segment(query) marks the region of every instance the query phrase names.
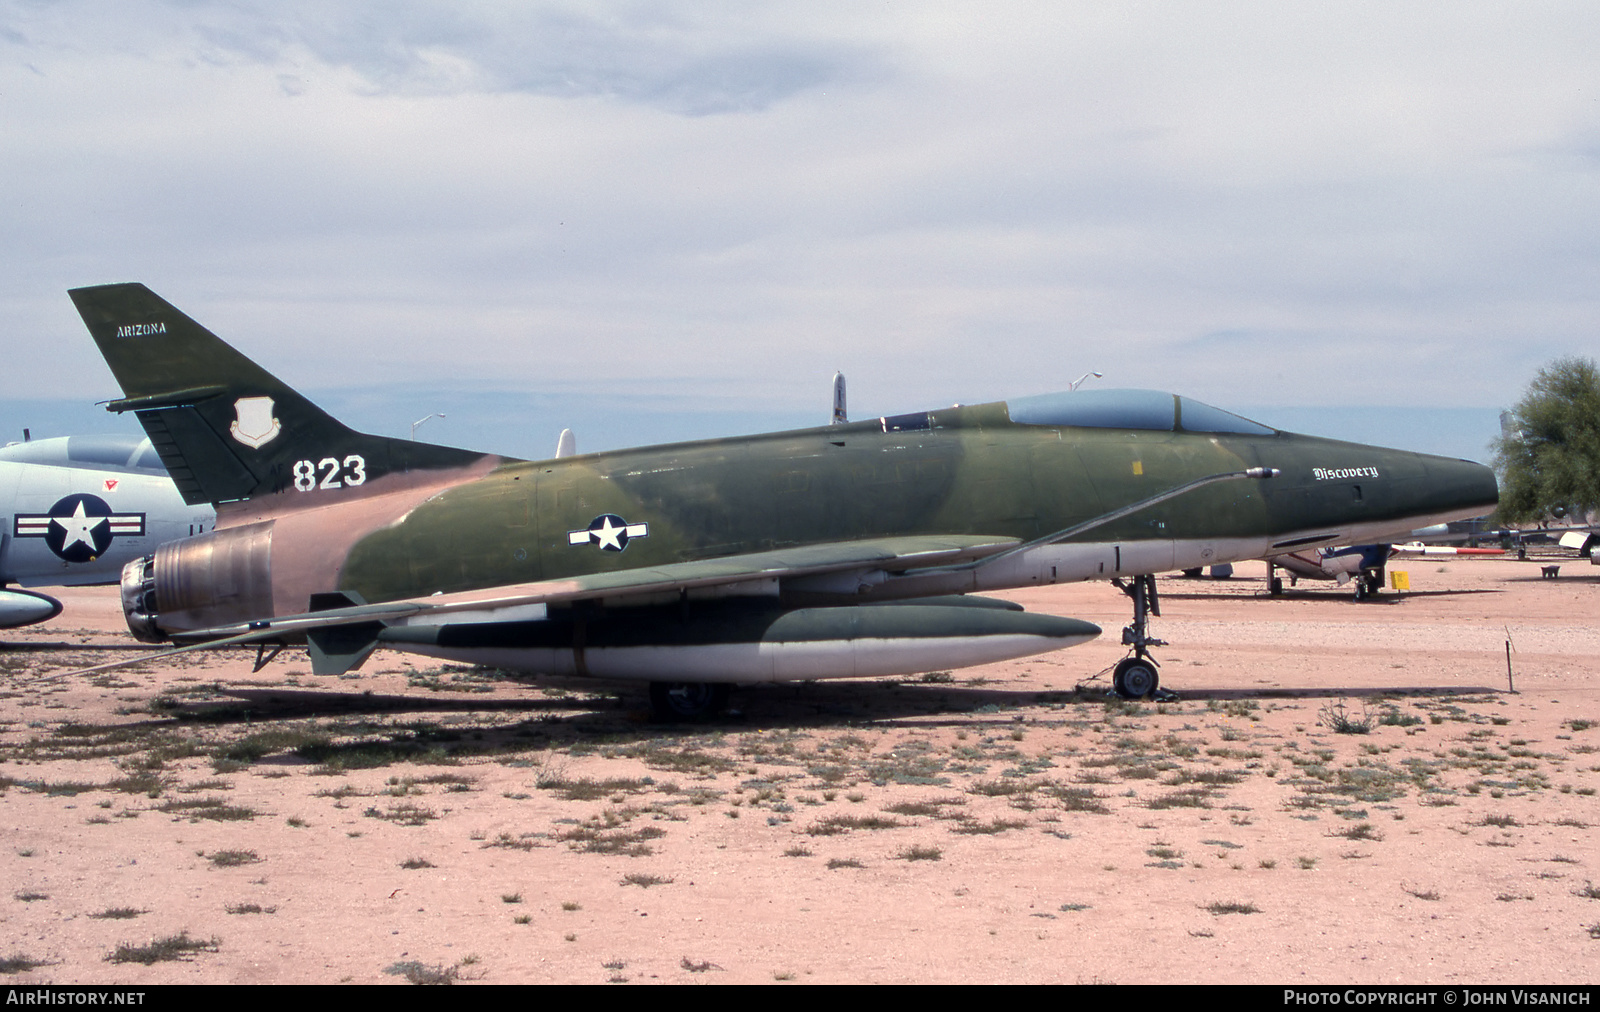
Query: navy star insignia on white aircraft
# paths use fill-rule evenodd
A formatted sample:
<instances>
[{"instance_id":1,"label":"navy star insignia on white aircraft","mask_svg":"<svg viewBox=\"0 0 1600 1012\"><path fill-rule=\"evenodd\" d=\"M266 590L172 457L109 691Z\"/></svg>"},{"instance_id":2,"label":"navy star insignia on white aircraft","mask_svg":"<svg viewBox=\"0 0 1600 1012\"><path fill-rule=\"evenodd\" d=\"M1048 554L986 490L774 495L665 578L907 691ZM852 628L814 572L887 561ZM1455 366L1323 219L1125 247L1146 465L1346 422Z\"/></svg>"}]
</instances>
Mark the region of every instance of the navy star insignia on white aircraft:
<instances>
[{"instance_id":1,"label":"navy star insignia on white aircraft","mask_svg":"<svg viewBox=\"0 0 1600 1012\"><path fill-rule=\"evenodd\" d=\"M630 524L617 514L604 514L596 517L585 529L568 531L569 545L578 546L595 543L604 551L623 552L631 539L648 536L648 523Z\"/></svg>"},{"instance_id":2,"label":"navy star insignia on white aircraft","mask_svg":"<svg viewBox=\"0 0 1600 1012\"><path fill-rule=\"evenodd\" d=\"M142 513L115 513L106 501L94 495L78 493L60 499L44 514L17 513L14 519L13 536L19 538L38 537L43 539L54 554L70 563L90 562L105 553L116 535L141 536L145 534L146 515Z\"/></svg>"}]
</instances>

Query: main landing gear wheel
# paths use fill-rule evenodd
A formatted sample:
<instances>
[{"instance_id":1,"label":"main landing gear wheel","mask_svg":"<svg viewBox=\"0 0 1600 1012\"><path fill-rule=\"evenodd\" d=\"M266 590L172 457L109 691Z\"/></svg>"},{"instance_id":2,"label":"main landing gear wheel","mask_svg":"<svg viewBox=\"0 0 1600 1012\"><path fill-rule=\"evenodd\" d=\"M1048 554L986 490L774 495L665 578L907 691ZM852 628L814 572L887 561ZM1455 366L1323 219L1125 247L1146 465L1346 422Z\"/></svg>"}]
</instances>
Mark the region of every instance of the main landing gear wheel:
<instances>
[{"instance_id":1,"label":"main landing gear wheel","mask_svg":"<svg viewBox=\"0 0 1600 1012\"><path fill-rule=\"evenodd\" d=\"M1139 657L1128 657L1118 663L1113 672L1113 691L1122 699L1140 699L1152 697L1157 693L1159 686L1159 676L1152 663Z\"/></svg>"},{"instance_id":2,"label":"main landing gear wheel","mask_svg":"<svg viewBox=\"0 0 1600 1012\"><path fill-rule=\"evenodd\" d=\"M663 722L678 722L704 720L716 715L726 706L730 687L725 683L685 682L672 683L652 681L649 688L650 701L656 717Z\"/></svg>"},{"instance_id":3,"label":"main landing gear wheel","mask_svg":"<svg viewBox=\"0 0 1600 1012\"><path fill-rule=\"evenodd\" d=\"M1383 586L1383 574L1368 571L1364 571L1356 575L1354 594L1355 601L1362 601L1377 595Z\"/></svg>"},{"instance_id":4,"label":"main landing gear wheel","mask_svg":"<svg viewBox=\"0 0 1600 1012\"><path fill-rule=\"evenodd\" d=\"M1359 601L1378 595L1383 586L1384 577L1382 572L1364 571L1357 576L1357 585L1355 589L1355 599Z\"/></svg>"}]
</instances>

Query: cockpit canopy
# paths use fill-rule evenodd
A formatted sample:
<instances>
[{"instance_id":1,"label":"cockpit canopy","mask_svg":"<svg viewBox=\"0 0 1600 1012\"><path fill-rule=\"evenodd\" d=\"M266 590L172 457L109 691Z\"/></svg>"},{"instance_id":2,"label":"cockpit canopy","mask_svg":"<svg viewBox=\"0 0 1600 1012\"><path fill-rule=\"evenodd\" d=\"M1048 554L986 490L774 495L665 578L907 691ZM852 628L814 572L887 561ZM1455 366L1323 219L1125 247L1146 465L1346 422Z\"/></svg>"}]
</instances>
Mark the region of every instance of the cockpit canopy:
<instances>
[{"instance_id":1,"label":"cockpit canopy","mask_svg":"<svg viewBox=\"0 0 1600 1012\"><path fill-rule=\"evenodd\" d=\"M148 438L129 434L56 437L9 444L0 449L0 461L39 464L54 466L126 471L142 471L154 474L165 474L165 468Z\"/></svg>"},{"instance_id":2,"label":"cockpit canopy","mask_svg":"<svg viewBox=\"0 0 1600 1012\"><path fill-rule=\"evenodd\" d=\"M1276 430L1196 400L1161 391L1134 389L1111 389L1055 393L1011 399L1006 402L1011 422L1030 425L1198 432L1266 436L1274 435Z\"/></svg>"}]
</instances>

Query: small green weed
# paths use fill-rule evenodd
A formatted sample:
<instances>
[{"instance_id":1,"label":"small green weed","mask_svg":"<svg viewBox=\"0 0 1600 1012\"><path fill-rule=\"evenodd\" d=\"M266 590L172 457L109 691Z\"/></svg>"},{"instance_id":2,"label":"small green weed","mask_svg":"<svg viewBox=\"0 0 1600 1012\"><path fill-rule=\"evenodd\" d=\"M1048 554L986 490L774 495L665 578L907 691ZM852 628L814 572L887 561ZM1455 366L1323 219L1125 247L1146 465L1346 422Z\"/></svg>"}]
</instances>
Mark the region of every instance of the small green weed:
<instances>
[{"instance_id":1,"label":"small green weed","mask_svg":"<svg viewBox=\"0 0 1600 1012\"><path fill-rule=\"evenodd\" d=\"M1011 829L1017 829L1027 827L1027 822L1020 820L1010 820L997 818L985 823L974 820L962 820L953 827L952 831L959 834L972 835L991 835L1001 833Z\"/></svg>"},{"instance_id":2,"label":"small green weed","mask_svg":"<svg viewBox=\"0 0 1600 1012\"><path fill-rule=\"evenodd\" d=\"M380 819L404 826L420 826L439 817L432 808L409 801L402 801L383 811L371 806L362 813L367 817Z\"/></svg>"},{"instance_id":3,"label":"small green weed","mask_svg":"<svg viewBox=\"0 0 1600 1012\"><path fill-rule=\"evenodd\" d=\"M413 960L394 963L383 970L388 975L402 976L413 985L453 985L459 977L460 964L450 966L432 965Z\"/></svg>"},{"instance_id":4,"label":"small green weed","mask_svg":"<svg viewBox=\"0 0 1600 1012\"><path fill-rule=\"evenodd\" d=\"M703 973L712 970L723 970L722 967L709 961L694 961L685 955L680 962L681 968L692 973Z\"/></svg>"},{"instance_id":5,"label":"small green weed","mask_svg":"<svg viewBox=\"0 0 1600 1012\"><path fill-rule=\"evenodd\" d=\"M191 939L186 930L180 934L153 940L143 947L124 943L105 959L114 963L137 963L145 965L152 965L157 962L184 961L196 952L214 952L219 950L219 941L214 937L208 940Z\"/></svg>"},{"instance_id":6,"label":"small green weed","mask_svg":"<svg viewBox=\"0 0 1600 1012\"><path fill-rule=\"evenodd\" d=\"M8 957L0 958L0 974L15 974L29 972L41 966L50 965L43 961L34 960L21 953L14 953Z\"/></svg>"},{"instance_id":7,"label":"small green weed","mask_svg":"<svg viewBox=\"0 0 1600 1012\"><path fill-rule=\"evenodd\" d=\"M652 777L634 778L618 778L595 780L589 778L571 779L554 776L539 779L535 785L541 789L550 791L569 801L592 801L620 794L633 794L647 791L655 785Z\"/></svg>"},{"instance_id":8,"label":"small green weed","mask_svg":"<svg viewBox=\"0 0 1600 1012\"><path fill-rule=\"evenodd\" d=\"M1208 788L1186 788L1155 797L1146 802L1149 809L1195 808L1210 808L1209 798L1211 793Z\"/></svg>"},{"instance_id":9,"label":"small green weed","mask_svg":"<svg viewBox=\"0 0 1600 1012\"><path fill-rule=\"evenodd\" d=\"M1370 822L1363 822L1342 829L1331 832L1327 835L1340 837L1355 841L1368 841L1377 842L1383 840L1383 835Z\"/></svg>"},{"instance_id":10,"label":"small green weed","mask_svg":"<svg viewBox=\"0 0 1600 1012\"><path fill-rule=\"evenodd\" d=\"M897 820L880 816L831 815L823 818L804 831L809 835L818 836L836 835L859 829L873 830L899 828L907 824Z\"/></svg>"},{"instance_id":11,"label":"small green weed","mask_svg":"<svg viewBox=\"0 0 1600 1012\"><path fill-rule=\"evenodd\" d=\"M219 798L201 798L186 800L175 800L167 802L157 807L157 811L186 817L191 821L207 820L216 821L246 821L255 818L259 813L247 807L231 805Z\"/></svg>"},{"instance_id":12,"label":"small green weed","mask_svg":"<svg viewBox=\"0 0 1600 1012\"><path fill-rule=\"evenodd\" d=\"M1345 734L1369 734L1374 726L1375 719L1368 708L1364 703L1359 713L1349 710L1344 701L1327 703L1319 712L1318 723L1336 733Z\"/></svg>"}]
</instances>

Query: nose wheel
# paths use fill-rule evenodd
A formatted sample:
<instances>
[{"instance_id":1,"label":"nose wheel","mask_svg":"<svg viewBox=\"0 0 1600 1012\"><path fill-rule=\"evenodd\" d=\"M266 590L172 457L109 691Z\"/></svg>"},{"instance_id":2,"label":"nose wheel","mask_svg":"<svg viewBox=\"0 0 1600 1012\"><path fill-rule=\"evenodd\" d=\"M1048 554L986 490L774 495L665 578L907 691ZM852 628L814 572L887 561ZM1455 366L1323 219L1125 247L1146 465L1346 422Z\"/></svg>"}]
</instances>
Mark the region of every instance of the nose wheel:
<instances>
[{"instance_id":1,"label":"nose wheel","mask_svg":"<svg viewBox=\"0 0 1600 1012\"><path fill-rule=\"evenodd\" d=\"M1124 699L1141 699L1154 696L1159 687L1159 677L1152 660L1136 657L1128 657L1118 663L1114 669L1112 682L1114 694Z\"/></svg>"}]
</instances>

